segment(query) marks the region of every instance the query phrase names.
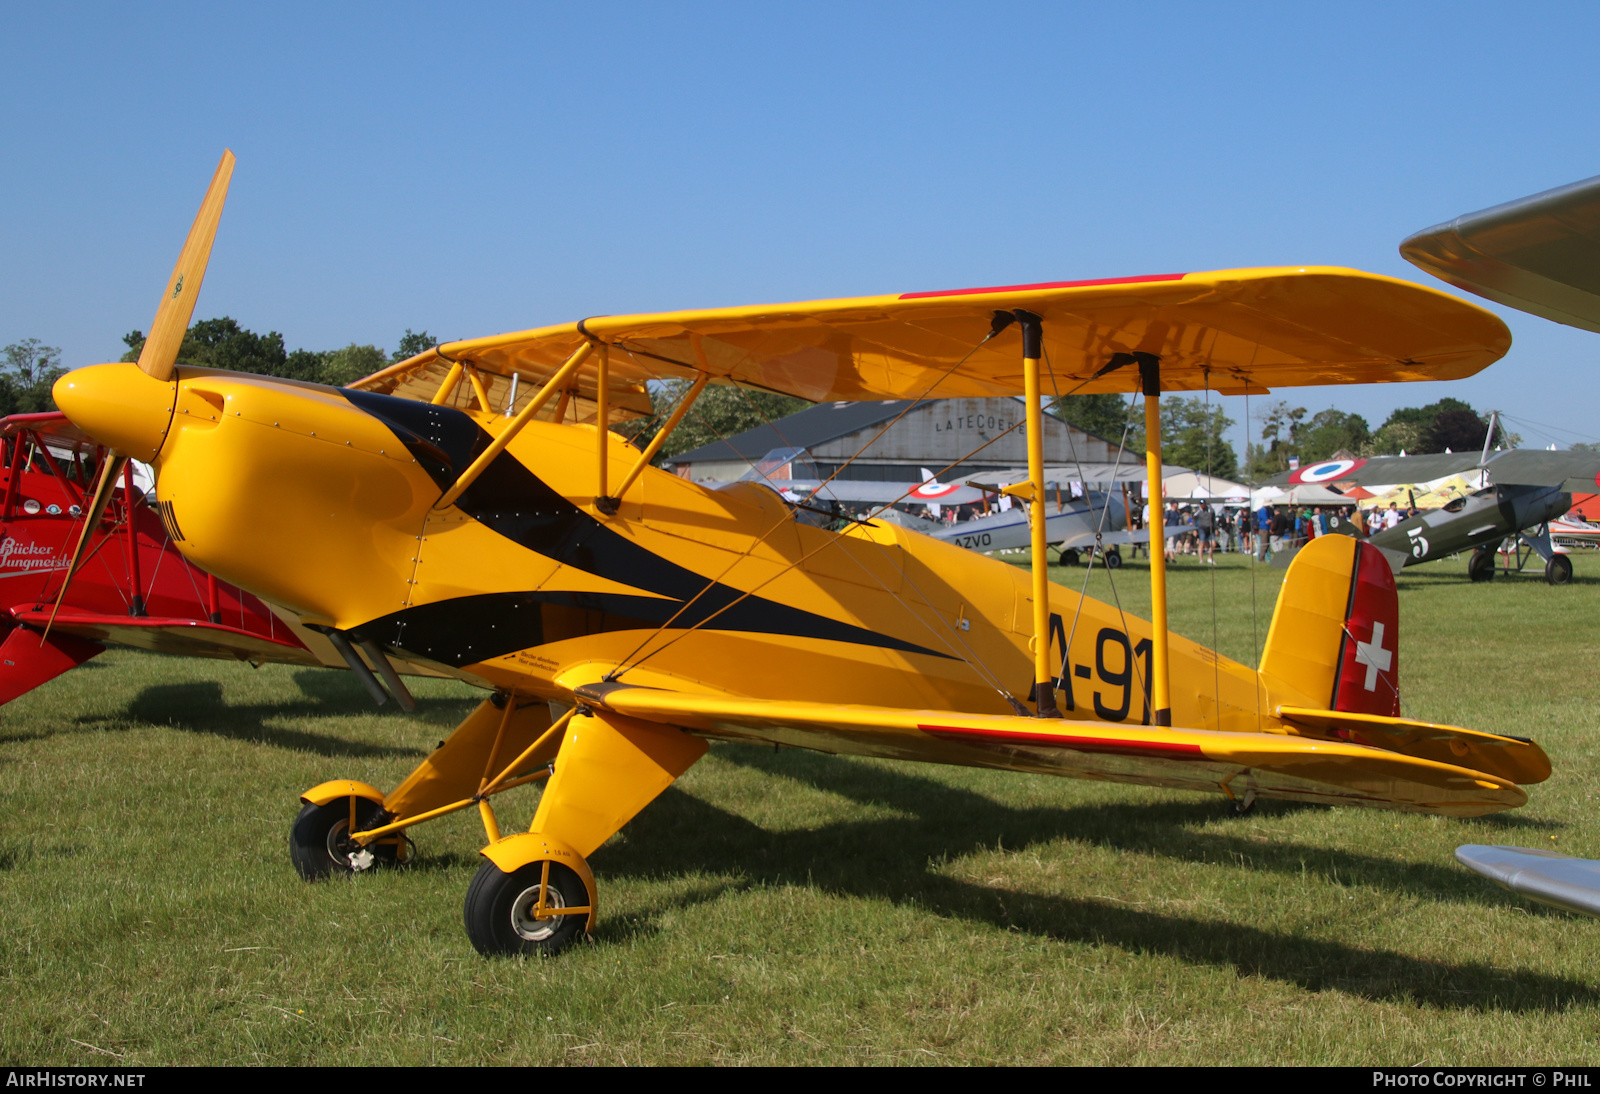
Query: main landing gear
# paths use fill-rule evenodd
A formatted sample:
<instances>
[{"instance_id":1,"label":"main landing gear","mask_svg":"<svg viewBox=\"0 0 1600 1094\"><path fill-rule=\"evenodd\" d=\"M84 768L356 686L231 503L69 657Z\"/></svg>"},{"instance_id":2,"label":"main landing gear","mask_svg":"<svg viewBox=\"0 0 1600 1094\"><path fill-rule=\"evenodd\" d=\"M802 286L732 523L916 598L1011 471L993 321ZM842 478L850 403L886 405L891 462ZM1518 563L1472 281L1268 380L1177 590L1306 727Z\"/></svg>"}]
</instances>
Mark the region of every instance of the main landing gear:
<instances>
[{"instance_id":1,"label":"main landing gear","mask_svg":"<svg viewBox=\"0 0 1600 1094\"><path fill-rule=\"evenodd\" d=\"M1469 559L1468 568L1468 574L1471 582L1480 582L1492 580L1495 575L1495 550L1491 547L1480 547L1475 549Z\"/></svg>"},{"instance_id":2,"label":"main landing gear","mask_svg":"<svg viewBox=\"0 0 1600 1094\"><path fill-rule=\"evenodd\" d=\"M491 861L483 864L469 887L464 906L464 922L468 938L481 955L553 955L580 938L592 907L587 886L574 868L545 859L526 864L507 874Z\"/></svg>"},{"instance_id":3,"label":"main landing gear","mask_svg":"<svg viewBox=\"0 0 1600 1094\"><path fill-rule=\"evenodd\" d=\"M404 829L468 808L477 808L489 844L480 851L486 859L467 891L463 915L468 940L483 955L552 955L586 936L596 922L596 883L585 859L706 752L706 742L674 729L624 719L602 710L574 708L552 722L546 702L499 694L481 704L401 785L387 795L366 784L341 779L308 790L290 832L290 857L298 873L308 880L358 872L381 862L410 862L415 850ZM502 837L490 799L504 790L547 779L530 831Z\"/></svg>"},{"instance_id":4,"label":"main landing gear","mask_svg":"<svg viewBox=\"0 0 1600 1094\"><path fill-rule=\"evenodd\" d=\"M1573 570L1570 560L1567 556L1560 554L1554 554L1545 566L1545 577L1548 584L1553 585L1564 585L1571 581Z\"/></svg>"}]
</instances>

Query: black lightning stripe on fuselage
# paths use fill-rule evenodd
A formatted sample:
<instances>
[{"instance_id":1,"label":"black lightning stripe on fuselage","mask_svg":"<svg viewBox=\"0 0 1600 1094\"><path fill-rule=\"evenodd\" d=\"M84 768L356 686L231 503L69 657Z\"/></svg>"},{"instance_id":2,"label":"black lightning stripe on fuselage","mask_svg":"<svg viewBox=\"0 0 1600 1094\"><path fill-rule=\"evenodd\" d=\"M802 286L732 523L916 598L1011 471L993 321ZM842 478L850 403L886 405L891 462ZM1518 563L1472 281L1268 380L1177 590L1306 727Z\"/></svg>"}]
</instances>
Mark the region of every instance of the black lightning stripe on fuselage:
<instances>
[{"instance_id":1,"label":"black lightning stripe on fuselage","mask_svg":"<svg viewBox=\"0 0 1600 1094\"><path fill-rule=\"evenodd\" d=\"M690 627L708 620L715 630L775 634L852 643L945 658L947 654L727 587L678 565L621 536L555 491L507 452L500 453L456 501L457 507L495 532L535 552L600 577L645 590L666 599L624 594L527 591L476 595L411 607L356 627L359 636L459 667L542 644L539 603L558 603L662 625L699 594L699 598L673 622L674 627ZM383 422L411 452L443 491L493 441L490 435L460 410L345 388L350 403Z\"/></svg>"}]
</instances>

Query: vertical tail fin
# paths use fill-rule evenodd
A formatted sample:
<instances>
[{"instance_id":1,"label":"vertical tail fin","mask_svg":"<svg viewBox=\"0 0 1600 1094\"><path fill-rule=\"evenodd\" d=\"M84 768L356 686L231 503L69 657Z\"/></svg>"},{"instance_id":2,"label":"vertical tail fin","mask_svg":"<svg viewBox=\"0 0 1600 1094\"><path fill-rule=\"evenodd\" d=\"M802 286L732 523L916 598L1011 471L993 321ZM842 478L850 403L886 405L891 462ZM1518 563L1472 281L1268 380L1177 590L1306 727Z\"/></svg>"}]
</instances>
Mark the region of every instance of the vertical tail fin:
<instances>
[{"instance_id":1,"label":"vertical tail fin","mask_svg":"<svg viewBox=\"0 0 1600 1094\"><path fill-rule=\"evenodd\" d=\"M1380 552L1369 544L1344 535L1319 536L1298 553L1284 580L1262 658L1261 675L1276 703L1390 717L1399 716L1398 598L1392 571Z\"/></svg>"}]
</instances>

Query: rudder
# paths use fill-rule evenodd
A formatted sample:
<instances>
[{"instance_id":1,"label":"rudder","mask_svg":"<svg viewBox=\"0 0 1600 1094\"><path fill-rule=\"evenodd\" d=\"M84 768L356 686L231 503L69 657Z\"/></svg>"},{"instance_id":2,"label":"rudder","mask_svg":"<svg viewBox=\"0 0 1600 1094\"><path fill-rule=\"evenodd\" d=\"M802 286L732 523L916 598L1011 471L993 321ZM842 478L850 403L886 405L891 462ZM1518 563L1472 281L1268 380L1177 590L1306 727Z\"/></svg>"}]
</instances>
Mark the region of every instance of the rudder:
<instances>
[{"instance_id":1,"label":"rudder","mask_svg":"<svg viewBox=\"0 0 1600 1094\"><path fill-rule=\"evenodd\" d=\"M1319 536L1300 551L1285 576L1259 669L1274 703L1388 717L1399 717L1398 666L1398 598L1392 571L1377 548L1345 535Z\"/></svg>"}]
</instances>

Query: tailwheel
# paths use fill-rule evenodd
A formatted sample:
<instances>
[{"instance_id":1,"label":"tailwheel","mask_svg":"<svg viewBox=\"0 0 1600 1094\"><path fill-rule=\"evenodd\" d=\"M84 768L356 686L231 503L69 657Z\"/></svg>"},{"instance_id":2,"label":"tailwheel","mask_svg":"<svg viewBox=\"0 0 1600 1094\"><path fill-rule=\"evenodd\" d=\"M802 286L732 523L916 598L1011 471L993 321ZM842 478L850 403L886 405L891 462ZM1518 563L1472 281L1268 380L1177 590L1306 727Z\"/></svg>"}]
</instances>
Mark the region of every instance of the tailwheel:
<instances>
[{"instance_id":1,"label":"tailwheel","mask_svg":"<svg viewBox=\"0 0 1600 1094\"><path fill-rule=\"evenodd\" d=\"M1468 573L1471 581L1476 582L1492 580L1495 574L1495 554L1493 549L1479 547L1473 552L1469 560Z\"/></svg>"},{"instance_id":2,"label":"tailwheel","mask_svg":"<svg viewBox=\"0 0 1600 1094\"><path fill-rule=\"evenodd\" d=\"M415 844L403 834L385 837L364 848L349 837L352 830L359 831L384 823L388 818L380 805L367 799L346 797L335 799L323 805L306 804L293 822L289 840L291 861L302 878L311 882L335 874L351 874L382 864L407 864L415 857ZM352 805L356 828L351 829Z\"/></svg>"},{"instance_id":3,"label":"tailwheel","mask_svg":"<svg viewBox=\"0 0 1600 1094\"><path fill-rule=\"evenodd\" d=\"M1556 554L1547 562L1545 569L1545 575L1548 585L1564 585L1571 581L1573 569L1569 558L1564 555Z\"/></svg>"},{"instance_id":4,"label":"tailwheel","mask_svg":"<svg viewBox=\"0 0 1600 1094\"><path fill-rule=\"evenodd\" d=\"M507 874L492 862L485 862L469 886L464 908L465 927L472 945L484 956L552 956L581 938L590 914L589 894L577 873L560 863L540 859Z\"/></svg>"}]
</instances>

